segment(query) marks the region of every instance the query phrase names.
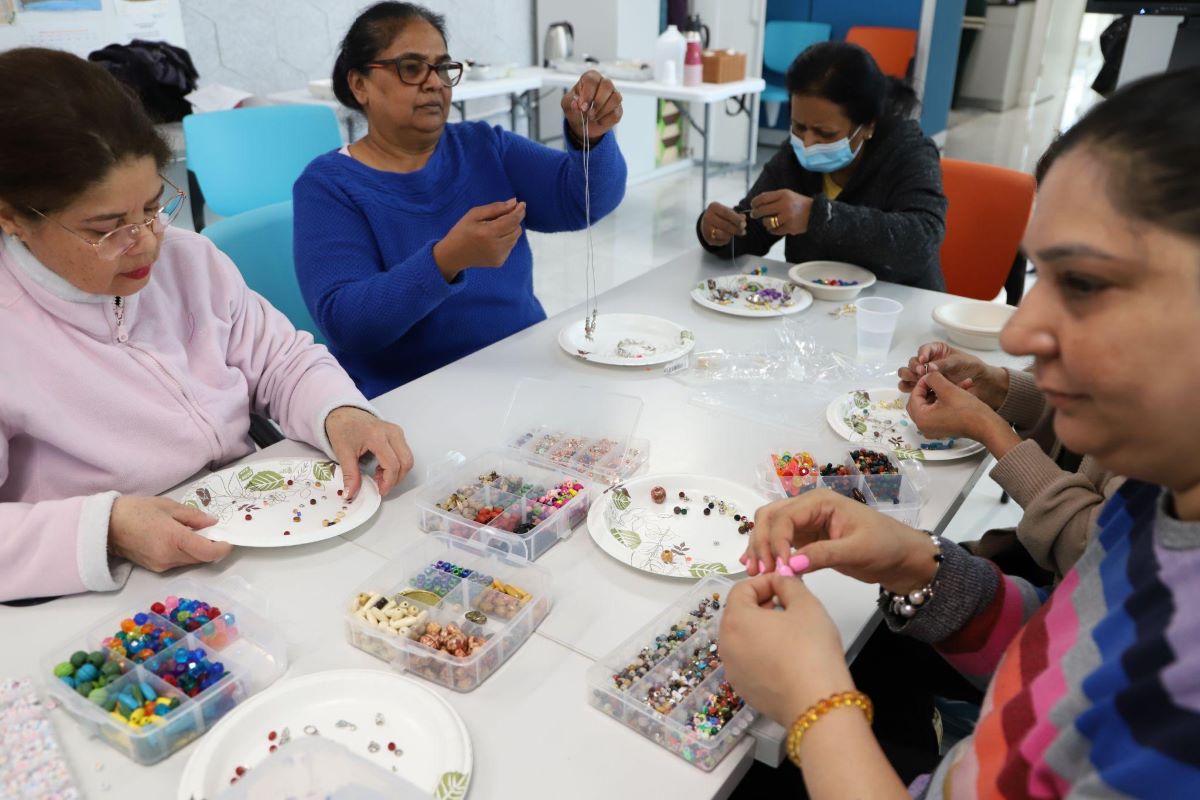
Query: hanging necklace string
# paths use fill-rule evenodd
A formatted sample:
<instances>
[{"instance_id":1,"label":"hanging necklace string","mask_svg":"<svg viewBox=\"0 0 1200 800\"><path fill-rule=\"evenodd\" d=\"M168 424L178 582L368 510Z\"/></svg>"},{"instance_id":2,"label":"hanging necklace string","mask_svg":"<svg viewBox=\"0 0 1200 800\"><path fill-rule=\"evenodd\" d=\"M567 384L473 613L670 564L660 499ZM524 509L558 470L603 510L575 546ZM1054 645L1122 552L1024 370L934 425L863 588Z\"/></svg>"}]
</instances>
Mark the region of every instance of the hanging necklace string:
<instances>
[{"instance_id":1,"label":"hanging necklace string","mask_svg":"<svg viewBox=\"0 0 1200 800\"><path fill-rule=\"evenodd\" d=\"M584 201L586 222L585 233L586 242L585 265L585 318L584 322L585 338L592 342L596 327L598 298L597 297L592 234L592 222L590 184L590 142L586 108L581 113L583 148Z\"/></svg>"}]
</instances>

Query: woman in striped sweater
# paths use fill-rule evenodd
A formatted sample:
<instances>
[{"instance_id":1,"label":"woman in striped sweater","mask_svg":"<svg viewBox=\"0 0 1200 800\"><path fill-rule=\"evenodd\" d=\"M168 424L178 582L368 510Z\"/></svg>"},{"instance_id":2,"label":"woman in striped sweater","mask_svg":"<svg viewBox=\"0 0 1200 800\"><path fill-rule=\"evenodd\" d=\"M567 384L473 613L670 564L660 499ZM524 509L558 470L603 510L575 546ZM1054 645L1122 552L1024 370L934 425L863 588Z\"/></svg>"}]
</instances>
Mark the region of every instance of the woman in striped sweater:
<instances>
[{"instance_id":1,"label":"woman in striped sweater","mask_svg":"<svg viewBox=\"0 0 1200 800\"><path fill-rule=\"evenodd\" d=\"M813 798L974 797L1200 797L1200 434L1194 424L1200 380L1200 175L1200 108L1179 99L1200 96L1200 70L1156 76L1127 87L1093 110L1056 142L1039 167L1039 201L1025 241L1040 278L1002 334L1002 344L1012 354L1034 356L1036 381L1056 409L1055 432L1065 445L1130 478L1102 512L1088 548L1051 594L1034 588L948 541L908 528L830 492L815 492L760 509L746 560L751 577L731 592L720 634L729 679L748 702L791 729L789 749ZM824 568L880 585L884 617L891 628L934 645L950 663L987 690L977 730L949 753L932 775L906 788L883 756L867 722L869 700L855 691L836 629L819 601L792 575ZM917 387L925 402L938 403L936 394Z\"/></svg>"}]
</instances>

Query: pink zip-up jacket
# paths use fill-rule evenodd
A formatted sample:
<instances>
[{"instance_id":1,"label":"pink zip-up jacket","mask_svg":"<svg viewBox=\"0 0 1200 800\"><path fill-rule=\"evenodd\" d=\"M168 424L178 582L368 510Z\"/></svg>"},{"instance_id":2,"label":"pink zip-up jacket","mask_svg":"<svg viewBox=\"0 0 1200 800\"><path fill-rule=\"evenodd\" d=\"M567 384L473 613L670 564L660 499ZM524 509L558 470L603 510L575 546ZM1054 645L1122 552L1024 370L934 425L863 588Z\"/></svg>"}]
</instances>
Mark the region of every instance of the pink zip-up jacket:
<instances>
[{"instance_id":1,"label":"pink zip-up jacket","mask_svg":"<svg viewBox=\"0 0 1200 800\"><path fill-rule=\"evenodd\" d=\"M350 405L374 412L330 353L247 286L234 264L205 237L173 228L167 230L147 287L124 299L83 293L44 266L16 238L0 237L0 600L119 589L131 566L108 556L107 541L110 510L118 494L157 495L199 472L241 458L255 449L247 433L251 409L277 421L287 436L319 447L332 457L323 422L333 408Z\"/></svg>"}]
</instances>

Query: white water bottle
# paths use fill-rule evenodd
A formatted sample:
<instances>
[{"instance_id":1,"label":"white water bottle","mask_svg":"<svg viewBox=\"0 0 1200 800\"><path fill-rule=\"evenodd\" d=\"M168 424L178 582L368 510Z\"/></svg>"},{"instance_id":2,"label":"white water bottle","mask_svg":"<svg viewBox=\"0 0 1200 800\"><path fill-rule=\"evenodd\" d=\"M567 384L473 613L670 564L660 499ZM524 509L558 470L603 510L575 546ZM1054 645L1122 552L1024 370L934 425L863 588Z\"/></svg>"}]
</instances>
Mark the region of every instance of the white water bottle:
<instances>
[{"instance_id":1,"label":"white water bottle","mask_svg":"<svg viewBox=\"0 0 1200 800\"><path fill-rule=\"evenodd\" d=\"M655 52L655 63L654 76L656 81L669 85L678 85L683 72L686 47L686 41L675 25L669 25L667 29L657 40ZM674 66L669 72L666 63L670 63Z\"/></svg>"}]
</instances>

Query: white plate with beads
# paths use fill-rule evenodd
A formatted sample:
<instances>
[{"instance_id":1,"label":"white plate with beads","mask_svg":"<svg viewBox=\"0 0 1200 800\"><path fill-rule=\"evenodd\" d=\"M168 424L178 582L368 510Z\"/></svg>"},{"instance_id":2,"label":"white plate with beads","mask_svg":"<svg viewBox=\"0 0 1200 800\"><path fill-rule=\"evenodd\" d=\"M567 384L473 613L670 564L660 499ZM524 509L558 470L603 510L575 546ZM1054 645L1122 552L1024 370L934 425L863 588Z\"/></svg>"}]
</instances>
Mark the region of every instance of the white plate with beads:
<instances>
[{"instance_id":1,"label":"white plate with beads","mask_svg":"<svg viewBox=\"0 0 1200 800\"><path fill-rule=\"evenodd\" d=\"M766 276L750 275L729 275L704 279L691 290L691 298L700 305L719 312L735 316L745 317L772 318L797 313L811 306L813 301L812 294L792 282Z\"/></svg>"},{"instance_id":2,"label":"white plate with beads","mask_svg":"<svg viewBox=\"0 0 1200 800\"><path fill-rule=\"evenodd\" d=\"M318 542L349 531L370 519L381 504L378 489L369 475L363 475L360 491L352 500L347 499L340 465L325 458L282 458L235 465L200 479L183 490L179 501L218 518L217 524L197 531L208 538L248 547L284 547Z\"/></svg>"},{"instance_id":3,"label":"white plate with beads","mask_svg":"<svg viewBox=\"0 0 1200 800\"><path fill-rule=\"evenodd\" d=\"M592 340L587 339L583 320L571 323L561 330L558 339L560 346L569 354L585 361L604 365L642 367L666 363L686 355L694 348L694 334L689 330L668 320L647 314L599 314Z\"/></svg>"},{"instance_id":4,"label":"white plate with beads","mask_svg":"<svg viewBox=\"0 0 1200 800\"><path fill-rule=\"evenodd\" d=\"M311 674L287 680L243 702L212 728L194 749L184 769L177 794L178 800L212 800L239 778L263 762L282 741L310 736L324 736L414 784L437 800L463 800L469 787L473 760L471 739L464 723L448 702L414 679L379 670L338 670Z\"/></svg>"},{"instance_id":5,"label":"white plate with beads","mask_svg":"<svg viewBox=\"0 0 1200 800\"><path fill-rule=\"evenodd\" d=\"M901 456L929 461L949 461L971 456L985 449L981 443L967 438L929 439L922 434L906 411L908 395L890 387L866 390L855 390L837 397L827 406L826 418L829 424L838 435L856 444L866 444L882 450L891 449Z\"/></svg>"},{"instance_id":6,"label":"white plate with beads","mask_svg":"<svg viewBox=\"0 0 1200 800\"><path fill-rule=\"evenodd\" d=\"M739 560L747 545L748 535L739 531L746 522L752 522L756 510L769 500L752 489L722 478L685 474L659 474L640 477L610 488L592 504L588 517L588 533L606 554L641 571L669 577L697 579L712 575L732 575L744 572L745 568ZM652 490L661 486L666 493L662 504L653 501ZM708 515L703 514L710 501L714 506ZM726 513L719 513L723 501ZM675 513L676 507L688 513Z\"/></svg>"}]
</instances>

